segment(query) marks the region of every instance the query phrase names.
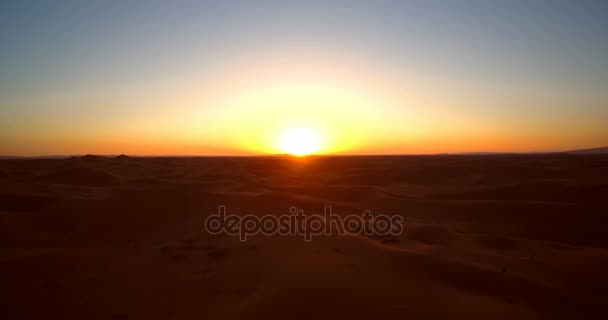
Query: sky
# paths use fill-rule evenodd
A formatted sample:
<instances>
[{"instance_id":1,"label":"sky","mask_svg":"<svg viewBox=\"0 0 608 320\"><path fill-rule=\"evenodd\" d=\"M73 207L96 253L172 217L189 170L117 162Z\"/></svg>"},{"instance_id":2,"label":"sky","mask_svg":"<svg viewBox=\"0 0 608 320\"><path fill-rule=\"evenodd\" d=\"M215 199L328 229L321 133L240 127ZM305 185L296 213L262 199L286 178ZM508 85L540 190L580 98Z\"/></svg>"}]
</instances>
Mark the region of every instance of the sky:
<instances>
[{"instance_id":1,"label":"sky","mask_svg":"<svg viewBox=\"0 0 608 320\"><path fill-rule=\"evenodd\" d=\"M382 154L493 151L553 151L608 146L608 1L456 1L1 1L0 8L0 155L136 154L145 155L237 155L281 153L278 143L286 131L301 127L318 133L322 154Z\"/></svg>"}]
</instances>

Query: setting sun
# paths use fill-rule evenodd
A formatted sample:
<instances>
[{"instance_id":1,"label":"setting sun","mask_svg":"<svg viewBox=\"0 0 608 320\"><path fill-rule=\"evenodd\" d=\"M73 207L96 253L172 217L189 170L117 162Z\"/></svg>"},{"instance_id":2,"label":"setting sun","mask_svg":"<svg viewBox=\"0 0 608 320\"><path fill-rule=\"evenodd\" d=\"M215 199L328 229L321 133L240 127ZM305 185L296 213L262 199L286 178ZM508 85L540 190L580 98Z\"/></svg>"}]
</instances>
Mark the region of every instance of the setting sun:
<instances>
[{"instance_id":1,"label":"setting sun","mask_svg":"<svg viewBox=\"0 0 608 320\"><path fill-rule=\"evenodd\" d=\"M320 146L320 142L319 135L314 130L307 128L291 128L281 134L279 146L281 150L292 155L299 156L309 155L319 150Z\"/></svg>"}]
</instances>

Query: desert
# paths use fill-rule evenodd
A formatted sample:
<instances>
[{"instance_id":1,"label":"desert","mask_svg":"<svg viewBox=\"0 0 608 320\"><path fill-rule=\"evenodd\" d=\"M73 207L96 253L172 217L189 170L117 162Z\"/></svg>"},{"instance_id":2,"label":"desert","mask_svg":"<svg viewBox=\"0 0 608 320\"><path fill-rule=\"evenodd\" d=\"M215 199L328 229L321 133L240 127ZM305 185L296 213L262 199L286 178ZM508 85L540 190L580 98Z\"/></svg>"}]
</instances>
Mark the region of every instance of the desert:
<instances>
[{"instance_id":1,"label":"desert","mask_svg":"<svg viewBox=\"0 0 608 320\"><path fill-rule=\"evenodd\" d=\"M608 157L601 155L547 154L535 155L344 156L176 157L85 156L62 159L1 159L0 230L2 253L0 260L2 310L6 319L272 319L277 317L335 319L345 318L476 319L600 318L606 315L608 255L606 229L608 178ZM223 205L231 214L282 214L294 206L308 213L318 212L329 205L337 215L360 214L366 209L404 217L404 234L389 238L334 234L314 237L311 242L291 235L251 236L245 242L226 234L207 234L202 226L205 218Z\"/></svg>"},{"instance_id":2,"label":"desert","mask_svg":"<svg viewBox=\"0 0 608 320\"><path fill-rule=\"evenodd\" d=\"M0 9L0 320L81 320L378 319L608 319L608 1L492 0L230 0L159 1L141 0L1 0Z\"/></svg>"}]
</instances>

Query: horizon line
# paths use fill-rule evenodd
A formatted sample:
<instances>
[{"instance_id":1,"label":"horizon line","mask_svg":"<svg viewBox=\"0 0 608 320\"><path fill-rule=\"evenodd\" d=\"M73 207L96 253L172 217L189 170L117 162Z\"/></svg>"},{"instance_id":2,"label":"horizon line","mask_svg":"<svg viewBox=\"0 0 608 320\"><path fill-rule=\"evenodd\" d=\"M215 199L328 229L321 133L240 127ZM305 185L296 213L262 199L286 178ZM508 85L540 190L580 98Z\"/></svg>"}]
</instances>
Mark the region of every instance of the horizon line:
<instances>
[{"instance_id":1,"label":"horizon line","mask_svg":"<svg viewBox=\"0 0 608 320\"><path fill-rule=\"evenodd\" d=\"M571 153L589 151L597 151L605 149L608 154L608 145L601 147L597 147L580 149L556 151L507 151L503 152L499 151L476 151L454 152L420 153L371 153L369 154L361 153L313 154L302 156L300 157L319 157L352 156L420 156L475 155L491 155L528 154L544 154ZM264 154L186 154L182 155L176 154L156 154L150 155L128 154L94 154L89 153L85 154L57 155L48 154L46 155L0 155L0 159L36 158L53 158L62 159L74 157L94 156L105 157L117 157L122 155L130 157L147 158L154 158L171 157L175 158L184 157L182 158L195 157L264 157L287 156L294 156L286 153Z\"/></svg>"}]
</instances>

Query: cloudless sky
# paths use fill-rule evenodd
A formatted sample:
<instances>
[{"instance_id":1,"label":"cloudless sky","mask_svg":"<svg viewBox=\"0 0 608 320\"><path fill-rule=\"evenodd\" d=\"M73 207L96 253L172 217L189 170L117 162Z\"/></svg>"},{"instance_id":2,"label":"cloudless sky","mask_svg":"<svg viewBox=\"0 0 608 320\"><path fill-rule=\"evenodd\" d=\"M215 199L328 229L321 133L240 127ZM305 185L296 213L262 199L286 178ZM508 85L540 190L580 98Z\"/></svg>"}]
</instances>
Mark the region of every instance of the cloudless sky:
<instances>
[{"instance_id":1,"label":"cloudless sky","mask_svg":"<svg viewBox=\"0 0 608 320\"><path fill-rule=\"evenodd\" d=\"M472 1L1 1L0 7L0 155L85 154L247 154L276 153L276 138L289 127L305 126L320 132L324 153L421 153L475 151L539 151L572 149L608 145L608 1Z\"/></svg>"}]
</instances>

